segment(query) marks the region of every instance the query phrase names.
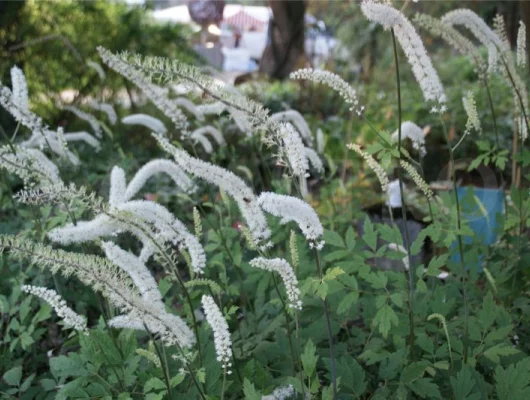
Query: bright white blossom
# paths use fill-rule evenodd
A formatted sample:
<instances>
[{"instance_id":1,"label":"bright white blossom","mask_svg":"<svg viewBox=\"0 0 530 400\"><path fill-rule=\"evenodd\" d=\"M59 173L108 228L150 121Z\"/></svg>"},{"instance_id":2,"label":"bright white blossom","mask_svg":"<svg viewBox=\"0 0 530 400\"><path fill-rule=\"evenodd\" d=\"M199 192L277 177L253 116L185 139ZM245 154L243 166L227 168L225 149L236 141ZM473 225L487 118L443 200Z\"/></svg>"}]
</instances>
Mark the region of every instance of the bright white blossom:
<instances>
[{"instance_id":1,"label":"bright white blossom","mask_svg":"<svg viewBox=\"0 0 530 400\"><path fill-rule=\"evenodd\" d=\"M288 300L289 298L289 307L299 310L302 310L302 303L300 299L300 290L298 287L298 281L295 272L289 263L285 260L280 258L268 259L262 257L258 257L250 261L250 265L253 267L279 273L286 289Z\"/></svg>"},{"instance_id":2,"label":"bright white blossom","mask_svg":"<svg viewBox=\"0 0 530 400\"><path fill-rule=\"evenodd\" d=\"M360 145L351 143L347 145L347 148L354 151L362 157L367 163L369 168L373 170L376 174L377 178L379 181L383 192L387 192L389 183L389 180L385 170L382 167L371 155L361 149Z\"/></svg>"},{"instance_id":3,"label":"bright white blossom","mask_svg":"<svg viewBox=\"0 0 530 400\"><path fill-rule=\"evenodd\" d=\"M447 13L441 18L442 23L452 26L456 26L461 25L469 29L480 42L487 47L489 56L489 70L492 71L496 70L498 61L499 60L498 53L500 51L502 52L506 50L504 42L501 39L476 13L468 9L457 9Z\"/></svg>"},{"instance_id":4,"label":"bright white blossom","mask_svg":"<svg viewBox=\"0 0 530 400\"><path fill-rule=\"evenodd\" d=\"M462 99L463 104L467 117L466 127L465 134L469 134L473 128L478 134L482 132L476 104L473 93L472 91L468 91Z\"/></svg>"},{"instance_id":5,"label":"bright white blossom","mask_svg":"<svg viewBox=\"0 0 530 400\"><path fill-rule=\"evenodd\" d=\"M192 133L192 136L198 133L204 135L208 135L210 136L215 140L217 144L221 146L226 144L225 140L222 133L216 128L210 125L209 125L199 128Z\"/></svg>"},{"instance_id":6,"label":"bright white blossom","mask_svg":"<svg viewBox=\"0 0 530 400\"><path fill-rule=\"evenodd\" d=\"M418 151L423 158L426 154L425 143L425 139L424 134L422 129L414 123L410 121L404 121L401 126L401 140L407 139L407 138L411 140L414 149ZM399 131L397 130L392 134L391 138L393 142L397 142L399 138Z\"/></svg>"},{"instance_id":7,"label":"bright white blossom","mask_svg":"<svg viewBox=\"0 0 530 400\"><path fill-rule=\"evenodd\" d=\"M194 115L194 116L197 120L202 121L204 120L204 116L202 113L193 102L183 97L179 97L175 99L174 100L174 101L176 105L185 109L190 113Z\"/></svg>"},{"instance_id":8,"label":"bright white blossom","mask_svg":"<svg viewBox=\"0 0 530 400\"><path fill-rule=\"evenodd\" d=\"M88 122L97 138L102 138L102 129L100 124L98 120L92 115L83 111L78 108L74 106L63 106L62 108L75 114L79 118Z\"/></svg>"},{"instance_id":9,"label":"bright white blossom","mask_svg":"<svg viewBox=\"0 0 530 400\"><path fill-rule=\"evenodd\" d=\"M138 289L141 296L147 302L151 302L162 311L165 310L161 295L156 282L151 273L143 262L133 254L122 249L112 242L102 242L102 246L108 259L127 273L132 280L134 284Z\"/></svg>"},{"instance_id":10,"label":"bright white blossom","mask_svg":"<svg viewBox=\"0 0 530 400\"><path fill-rule=\"evenodd\" d=\"M279 387L275 389L271 395L262 396L261 400L287 400L291 398L295 395L295 390L293 386L294 385L286 385L288 386Z\"/></svg>"},{"instance_id":11,"label":"bright white blossom","mask_svg":"<svg viewBox=\"0 0 530 400\"><path fill-rule=\"evenodd\" d=\"M429 200L433 200L434 196L433 192L423 178L419 174L415 168L410 164L404 160L400 160L400 164L409 174L412 179L419 188L425 195Z\"/></svg>"},{"instance_id":12,"label":"bright white blossom","mask_svg":"<svg viewBox=\"0 0 530 400\"><path fill-rule=\"evenodd\" d=\"M526 41L526 27L523 21L519 21L520 25L518 30L517 41L517 65L521 67L525 66L527 62Z\"/></svg>"},{"instance_id":13,"label":"bright white blossom","mask_svg":"<svg viewBox=\"0 0 530 400\"><path fill-rule=\"evenodd\" d=\"M324 168L323 163L320 157L317 153L316 151L311 148L307 147L304 148L306 158L315 170L319 172L323 172Z\"/></svg>"},{"instance_id":14,"label":"bright white blossom","mask_svg":"<svg viewBox=\"0 0 530 400\"><path fill-rule=\"evenodd\" d=\"M319 154L323 154L324 152L325 143L323 130L319 128L317 129L316 140L316 149Z\"/></svg>"},{"instance_id":15,"label":"bright white blossom","mask_svg":"<svg viewBox=\"0 0 530 400\"><path fill-rule=\"evenodd\" d=\"M179 165L169 160L161 159L155 159L150 161L140 168L128 185L124 197L124 201L127 201L133 198L145 185L148 180L153 176L159 174L167 174L172 179L179 189L188 194L192 193L196 190L196 186L190 178Z\"/></svg>"},{"instance_id":16,"label":"bright white blossom","mask_svg":"<svg viewBox=\"0 0 530 400\"><path fill-rule=\"evenodd\" d=\"M475 72L483 79L485 78L488 67L484 58L475 44L470 40L450 25L439 20L431 16L424 14L416 14L414 21L416 24L429 30L431 34L441 37L444 40L461 54L468 57L475 68Z\"/></svg>"},{"instance_id":17,"label":"bright white blossom","mask_svg":"<svg viewBox=\"0 0 530 400\"><path fill-rule=\"evenodd\" d=\"M25 77L23 71L15 66L11 68L11 75L13 98L13 102L19 107L23 110L29 110L29 104L28 89Z\"/></svg>"},{"instance_id":18,"label":"bright white blossom","mask_svg":"<svg viewBox=\"0 0 530 400\"><path fill-rule=\"evenodd\" d=\"M311 241L317 248L321 248L325 242L317 243L318 239L322 237L323 233L323 228L315 211L307 202L291 196L279 195L272 192L262 192L257 200L262 209L273 215L281 218L280 223L284 224L291 221L296 222L307 240Z\"/></svg>"},{"instance_id":19,"label":"bright white blossom","mask_svg":"<svg viewBox=\"0 0 530 400\"><path fill-rule=\"evenodd\" d=\"M102 67L99 63L89 60L86 63L88 67L92 68L98 75L101 80L104 80L106 76L106 74Z\"/></svg>"},{"instance_id":20,"label":"bright white blossom","mask_svg":"<svg viewBox=\"0 0 530 400\"><path fill-rule=\"evenodd\" d=\"M415 77L423 93L425 100L437 103L433 110L445 111L446 98L443 87L437 72L434 68L420 37L408 19L398 10L387 4L376 3L372 1L364 1L361 5L361 9L368 20L381 24L386 29L393 29L395 35L402 48L411 67Z\"/></svg>"},{"instance_id":21,"label":"bright white blossom","mask_svg":"<svg viewBox=\"0 0 530 400\"><path fill-rule=\"evenodd\" d=\"M295 71L290 74L291 79L309 80L318 83L325 84L337 92L343 98L346 103L350 105L350 110L357 112L360 115L364 109L364 106L360 106L356 90L339 76L329 71L321 70L315 70L310 68L306 68Z\"/></svg>"},{"instance_id":22,"label":"bright white blossom","mask_svg":"<svg viewBox=\"0 0 530 400\"><path fill-rule=\"evenodd\" d=\"M312 137L310 128L305 119L298 111L294 110L288 110L273 114L271 117L272 120L278 122L290 122L297 130L308 145L312 146Z\"/></svg>"},{"instance_id":23,"label":"bright white blossom","mask_svg":"<svg viewBox=\"0 0 530 400\"><path fill-rule=\"evenodd\" d=\"M28 188L37 184L42 187L57 185L63 185L57 166L52 162L38 149L26 148L19 146L15 146L16 154L14 154L9 146L5 145L0 148L0 166L9 172L17 175L24 181L24 185Z\"/></svg>"},{"instance_id":24,"label":"bright white blossom","mask_svg":"<svg viewBox=\"0 0 530 400\"><path fill-rule=\"evenodd\" d=\"M219 361L224 370L229 374L231 373L230 369L231 365L232 351L231 347L232 343L228 325L222 313L212 297L208 295L203 295L201 301L207 322L213 330L214 338L214 343L217 356L217 361Z\"/></svg>"},{"instance_id":25,"label":"bright white blossom","mask_svg":"<svg viewBox=\"0 0 530 400\"><path fill-rule=\"evenodd\" d=\"M109 199L110 209L102 212L90 221L81 221L51 230L47 235L51 240L62 244L91 241L106 236L113 236L123 231L128 231L142 242L143 246L140 256L140 261L145 262L155 253L160 251L160 243L169 243L175 245L179 248L186 248L190 255L192 267L196 273L202 273L206 265L206 256L198 238L187 230L186 226L164 207L156 203L145 201L133 201L129 199L138 192L147 179L155 173L163 171L173 177L170 168L164 168L162 160L156 160L146 165L144 170L139 172L139 176L134 178L128 187L125 181L125 173L121 168L115 167L111 174L111 183Z\"/></svg>"},{"instance_id":26,"label":"bright white blossom","mask_svg":"<svg viewBox=\"0 0 530 400\"><path fill-rule=\"evenodd\" d=\"M173 156L176 162L188 173L204 180L213 185L217 186L233 198L236 202L248 226L255 244L265 248L271 245L269 240L271 233L267 225L266 219L257 202L253 192L242 179L230 171L193 157L183 150L178 149L172 145L164 138L159 135L155 135L162 148Z\"/></svg>"},{"instance_id":27,"label":"bright white blossom","mask_svg":"<svg viewBox=\"0 0 530 400\"><path fill-rule=\"evenodd\" d=\"M126 117L122 118L121 122L128 125L142 125L146 127L155 132L162 134L166 134L167 129L162 121L158 119L145 114L133 114Z\"/></svg>"},{"instance_id":28,"label":"bright white blossom","mask_svg":"<svg viewBox=\"0 0 530 400\"><path fill-rule=\"evenodd\" d=\"M65 132L64 137L67 142L82 141L91 146L97 151L101 150L100 149L100 143L95 137L84 131L80 131L82 132L72 132L66 133Z\"/></svg>"},{"instance_id":29,"label":"bright white blossom","mask_svg":"<svg viewBox=\"0 0 530 400\"><path fill-rule=\"evenodd\" d=\"M91 108L95 110L104 112L107 116L109 120L109 122L113 125L116 123L118 118L113 106L111 104L102 102L101 103L94 100L88 100L87 105Z\"/></svg>"},{"instance_id":30,"label":"bright white blossom","mask_svg":"<svg viewBox=\"0 0 530 400\"><path fill-rule=\"evenodd\" d=\"M282 155L281 159L287 159L293 174L298 177L307 177L308 175L309 166L303 143L299 134L290 123L282 123L280 126L280 134L282 141L282 145L280 148Z\"/></svg>"},{"instance_id":31,"label":"bright white blossom","mask_svg":"<svg viewBox=\"0 0 530 400\"><path fill-rule=\"evenodd\" d=\"M87 322L85 317L78 314L70 308L68 307L66 302L55 290L29 285L23 285L21 288L22 291L36 296L47 302L64 322L65 326L71 327L78 331L87 332Z\"/></svg>"},{"instance_id":32,"label":"bright white blossom","mask_svg":"<svg viewBox=\"0 0 530 400\"><path fill-rule=\"evenodd\" d=\"M149 78L145 76L142 72L119 57L102 47L97 48L103 61L111 68L135 84L150 101L173 122L176 128L181 130L186 135L188 126L188 120L175 101L169 98L167 89L164 89L152 83Z\"/></svg>"},{"instance_id":33,"label":"bright white blossom","mask_svg":"<svg viewBox=\"0 0 530 400\"><path fill-rule=\"evenodd\" d=\"M516 66L510 47L506 43L504 39L495 32L476 14L472 11L467 9L457 9L449 12L442 17L442 21L450 25L461 25L469 29L478 40L487 47L490 60L490 70L496 69L497 65L501 65L501 69L505 80L512 87L513 91L514 104L516 119L520 136L523 141L528 137L528 126L523 114L530 115L527 87L519 75ZM496 20L497 29L503 34L503 20L498 18Z\"/></svg>"},{"instance_id":34,"label":"bright white blossom","mask_svg":"<svg viewBox=\"0 0 530 400\"><path fill-rule=\"evenodd\" d=\"M190 134L190 138L194 140L202 145L206 153L210 154L213 150L210 140L205 136L207 135L211 136L220 146L226 144L223 136L219 130L212 126L208 125L197 129Z\"/></svg>"}]
</instances>

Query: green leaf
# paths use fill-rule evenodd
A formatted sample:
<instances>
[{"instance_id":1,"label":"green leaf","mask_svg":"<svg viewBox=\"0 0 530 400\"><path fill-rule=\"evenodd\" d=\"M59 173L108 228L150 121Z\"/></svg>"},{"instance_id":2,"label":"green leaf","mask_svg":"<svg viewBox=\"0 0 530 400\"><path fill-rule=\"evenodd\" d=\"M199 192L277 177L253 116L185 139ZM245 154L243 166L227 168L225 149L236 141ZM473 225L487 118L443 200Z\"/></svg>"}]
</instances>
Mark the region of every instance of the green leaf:
<instances>
[{"instance_id":1,"label":"green leaf","mask_svg":"<svg viewBox=\"0 0 530 400\"><path fill-rule=\"evenodd\" d=\"M309 339L304 348L304 352L301 355L301 360L304 372L305 372L306 376L311 377L316 367L316 363L319 357L316 354L316 347L310 339Z\"/></svg>"},{"instance_id":2,"label":"green leaf","mask_svg":"<svg viewBox=\"0 0 530 400\"><path fill-rule=\"evenodd\" d=\"M331 384L330 386L324 387L324 389L322 391L322 400L333 400L333 389Z\"/></svg>"},{"instance_id":3,"label":"green leaf","mask_svg":"<svg viewBox=\"0 0 530 400\"><path fill-rule=\"evenodd\" d=\"M422 378L413 382L408 385L420 398L431 398L440 399L441 397L438 387L435 383L433 383L431 378Z\"/></svg>"},{"instance_id":4,"label":"green leaf","mask_svg":"<svg viewBox=\"0 0 530 400\"><path fill-rule=\"evenodd\" d=\"M37 374L33 373L27 378L26 378L20 387L20 391L22 392L25 392L30 386L36 375Z\"/></svg>"},{"instance_id":5,"label":"green leaf","mask_svg":"<svg viewBox=\"0 0 530 400\"><path fill-rule=\"evenodd\" d=\"M177 386L184 381L185 377L183 374L178 374L176 375L170 379L170 385L171 387L175 387Z\"/></svg>"},{"instance_id":6,"label":"green leaf","mask_svg":"<svg viewBox=\"0 0 530 400\"><path fill-rule=\"evenodd\" d=\"M496 342L503 340L513 331L513 326L511 325L507 325L507 326L494 330L489 333L484 340L485 345L490 345L495 343Z\"/></svg>"},{"instance_id":7,"label":"green leaf","mask_svg":"<svg viewBox=\"0 0 530 400\"><path fill-rule=\"evenodd\" d=\"M337 309L337 313L340 314L346 313L349 310L352 305L356 303L359 298L359 293L356 291L348 293L345 297L344 295L343 299L340 302Z\"/></svg>"},{"instance_id":8,"label":"green leaf","mask_svg":"<svg viewBox=\"0 0 530 400\"><path fill-rule=\"evenodd\" d=\"M480 400L480 393L472 393L474 390L476 384L471 372L471 368L468 366L463 366L462 370L457 373L456 377L450 377L450 382L453 392L455 400Z\"/></svg>"},{"instance_id":9,"label":"green leaf","mask_svg":"<svg viewBox=\"0 0 530 400\"><path fill-rule=\"evenodd\" d=\"M56 384L55 380L51 379L43 379L39 381L41 385L45 391L50 391L55 389L56 388Z\"/></svg>"},{"instance_id":10,"label":"green leaf","mask_svg":"<svg viewBox=\"0 0 530 400\"><path fill-rule=\"evenodd\" d=\"M343 240L339 234L333 231L327 230L324 231L323 239L327 245L344 248L346 247Z\"/></svg>"},{"instance_id":11,"label":"green leaf","mask_svg":"<svg viewBox=\"0 0 530 400\"><path fill-rule=\"evenodd\" d=\"M4 373L3 378L9 386L19 386L22 376L22 366L18 366L11 369Z\"/></svg>"},{"instance_id":12,"label":"green leaf","mask_svg":"<svg viewBox=\"0 0 530 400\"><path fill-rule=\"evenodd\" d=\"M243 392L246 400L261 400L261 393L256 390L254 384L250 382L247 378L244 378L243 388Z\"/></svg>"},{"instance_id":13,"label":"green leaf","mask_svg":"<svg viewBox=\"0 0 530 400\"><path fill-rule=\"evenodd\" d=\"M327 270L323 278L324 281L333 281L340 275L344 274L345 272L339 267L335 267Z\"/></svg>"},{"instance_id":14,"label":"green leaf","mask_svg":"<svg viewBox=\"0 0 530 400\"><path fill-rule=\"evenodd\" d=\"M366 244L374 251L376 250L377 246L377 234L374 229L374 227L370 219L371 218L366 217L364 221L363 230L363 235L362 237Z\"/></svg>"},{"instance_id":15,"label":"green leaf","mask_svg":"<svg viewBox=\"0 0 530 400\"><path fill-rule=\"evenodd\" d=\"M414 362L408 365L403 371L401 375L401 381L407 384L412 382L422 377L429 363L425 361L420 361L418 362Z\"/></svg>"},{"instance_id":16,"label":"green leaf","mask_svg":"<svg viewBox=\"0 0 530 400\"><path fill-rule=\"evenodd\" d=\"M519 351L512 346L504 343L500 343L488 349L483 353L485 357L495 363L500 363L500 356L507 356L519 353Z\"/></svg>"},{"instance_id":17,"label":"green leaf","mask_svg":"<svg viewBox=\"0 0 530 400\"><path fill-rule=\"evenodd\" d=\"M356 236L355 231L352 226L349 226L349 227L346 233L345 239L348 250L352 251L355 249L356 243Z\"/></svg>"},{"instance_id":18,"label":"green leaf","mask_svg":"<svg viewBox=\"0 0 530 400\"><path fill-rule=\"evenodd\" d=\"M444 254L439 256L434 256L429 263L427 270L427 275L432 277L436 277L441 273L440 268L446 265L447 263L448 258L448 254Z\"/></svg>"},{"instance_id":19,"label":"green leaf","mask_svg":"<svg viewBox=\"0 0 530 400\"><path fill-rule=\"evenodd\" d=\"M351 256L351 252L347 250L338 250L327 254L323 257L324 261L329 262L334 262L345 258Z\"/></svg>"},{"instance_id":20,"label":"green leaf","mask_svg":"<svg viewBox=\"0 0 530 400\"><path fill-rule=\"evenodd\" d=\"M482 327L486 329L491 326L494 322L496 318L497 314L497 307L494 301L492 293L489 291L487 295L484 298L482 307L477 314L478 319Z\"/></svg>"},{"instance_id":21,"label":"green leaf","mask_svg":"<svg viewBox=\"0 0 530 400\"><path fill-rule=\"evenodd\" d=\"M392 308L386 303L383 307L381 307L375 316L373 322L377 326L378 326L381 333L385 338L387 337L391 327L393 325L397 326L399 322L398 318L396 314Z\"/></svg>"},{"instance_id":22,"label":"green leaf","mask_svg":"<svg viewBox=\"0 0 530 400\"><path fill-rule=\"evenodd\" d=\"M495 369L495 387L497 394L497 399L502 400L506 399L513 400L526 400L530 399L530 357L527 357L515 365L511 365L505 369L500 366Z\"/></svg>"},{"instance_id":23,"label":"green leaf","mask_svg":"<svg viewBox=\"0 0 530 400\"><path fill-rule=\"evenodd\" d=\"M145 393L147 393L153 390L156 390L165 389L166 387L165 383L159 378L155 377L151 377L145 384L143 389Z\"/></svg>"}]
</instances>

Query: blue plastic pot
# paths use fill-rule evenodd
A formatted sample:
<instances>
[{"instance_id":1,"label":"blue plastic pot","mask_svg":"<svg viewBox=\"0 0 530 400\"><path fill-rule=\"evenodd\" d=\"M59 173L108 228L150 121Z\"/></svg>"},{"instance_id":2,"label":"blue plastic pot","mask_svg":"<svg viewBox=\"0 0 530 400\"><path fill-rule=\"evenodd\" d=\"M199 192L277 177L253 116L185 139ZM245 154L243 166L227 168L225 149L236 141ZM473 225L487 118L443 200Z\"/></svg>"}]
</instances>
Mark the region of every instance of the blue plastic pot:
<instances>
[{"instance_id":1,"label":"blue plastic pot","mask_svg":"<svg viewBox=\"0 0 530 400\"><path fill-rule=\"evenodd\" d=\"M504 194L502 189L495 189L471 187L459 187L457 191L461 209L461 216L467 222L475 237L465 236L463 238L464 243L470 243L474 240L479 240L485 245L493 245L497 240L499 231L503 227L499 226L497 217L503 213L504 207L504 203L503 198ZM455 253L451 259L455 262L460 262L460 256L458 252L457 244L453 243L451 247L454 253ZM478 262L477 268L481 269L482 260Z\"/></svg>"}]
</instances>

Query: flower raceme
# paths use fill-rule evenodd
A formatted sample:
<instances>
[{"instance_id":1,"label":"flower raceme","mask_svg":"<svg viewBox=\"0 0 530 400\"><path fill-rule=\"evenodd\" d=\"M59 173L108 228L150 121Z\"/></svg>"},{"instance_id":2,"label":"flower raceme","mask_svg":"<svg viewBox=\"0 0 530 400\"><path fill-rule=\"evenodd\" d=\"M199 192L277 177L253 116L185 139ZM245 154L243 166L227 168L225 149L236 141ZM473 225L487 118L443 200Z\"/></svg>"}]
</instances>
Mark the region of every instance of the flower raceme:
<instances>
[{"instance_id":1,"label":"flower raceme","mask_svg":"<svg viewBox=\"0 0 530 400\"><path fill-rule=\"evenodd\" d=\"M284 224L291 221L296 222L306 238L310 243L311 247L316 246L319 250L324 246L324 241L317 242L323 236L323 228L317 215L313 208L306 202L297 198L290 196L276 194L272 192L262 192L257 200L260 207L267 212L273 215L281 218L280 223Z\"/></svg>"},{"instance_id":2,"label":"flower raceme","mask_svg":"<svg viewBox=\"0 0 530 400\"><path fill-rule=\"evenodd\" d=\"M290 74L290 79L309 80L316 83L321 83L326 85L337 92L343 98L346 103L350 105L350 111L355 111L359 116L364 109L364 106L360 106L356 90L339 76L329 71L321 70L317 70L309 68L306 68L295 71Z\"/></svg>"},{"instance_id":3,"label":"flower raceme","mask_svg":"<svg viewBox=\"0 0 530 400\"><path fill-rule=\"evenodd\" d=\"M373 170L376 174L377 178L379 181L383 192L387 192L389 184L389 180L385 170L382 167L371 155L361 149L361 147L357 144L351 143L346 146L349 149L354 151L362 157L367 163L369 168Z\"/></svg>"},{"instance_id":4,"label":"flower raceme","mask_svg":"<svg viewBox=\"0 0 530 400\"><path fill-rule=\"evenodd\" d=\"M214 334L214 343L217 356L217 359L221 364L226 373L231 374L230 366L231 368L232 348L231 350L232 343L228 326L226 321L219 308L212 297L208 295L203 295L201 301L205 316L208 323L212 329Z\"/></svg>"},{"instance_id":5,"label":"flower raceme","mask_svg":"<svg viewBox=\"0 0 530 400\"><path fill-rule=\"evenodd\" d=\"M132 201L131 199L143 186L148 179L155 174L161 172L167 173L179 184L189 190L191 182L178 166L167 160L153 160L140 169L127 187L125 180L125 173L121 168L115 167L111 174L111 183L108 209L102 208L98 210L99 214L89 221L82 221L51 230L48 235L51 240L64 244L94 240L102 237L115 235L121 231L128 231L141 241L143 246L139 259L145 262L154 254L160 252L162 243L170 243L187 249L190 255L192 267L196 273L202 273L206 264L206 258L202 247L197 237L188 231L185 225L164 207L156 203L145 201Z\"/></svg>"},{"instance_id":6,"label":"flower raceme","mask_svg":"<svg viewBox=\"0 0 530 400\"><path fill-rule=\"evenodd\" d=\"M261 257L250 260L250 265L253 267L279 273L286 289L288 300L289 298L289 307L299 310L302 310L302 303L300 299L300 290L298 287L298 281L294 271L290 264L285 260L280 258L268 259Z\"/></svg>"},{"instance_id":7,"label":"flower raceme","mask_svg":"<svg viewBox=\"0 0 530 400\"><path fill-rule=\"evenodd\" d=\"M170 144L168 140L159 135L155 136L162 148L173 156L177 164L190 174L204 180L213 185L217 186L224 191L235 200L248 226L253 239L254 243L262 248L266 248L272 245L269 240L271 233L267 225L266 219L260 208L253 192L242 179L230 171L193 157L183 150L178 149L174 146Z\"/></svg>"},{"instance_id":8,"label":"flower raceme","mask_svg":"<svg viewBox=\"0 0 530 400\"><path fill-rule=\"evenodd\" d=\"M181 130L186 134L188 126L188 121L185 115L178 107L177 103L168 97L167 91L154 84L139 70L104 48L98 46L98 50L103 61L111 68L135 84L150 101L173 122L176 128Z\"/></svg>"},{"instance_id":9,"label":"flower raceme","mask_svg":"<svg viewBox=\"0 0 530 400\"><path fill-rule=\"evenodd\" d=\"M126 117L122 118L121 122L128 125L142 125L157 133L162 134L167 134L167 129L163 122L158 119L145 114L133 114Z\"/></svg>"},{"instance_id":10,"label":"flower raceme","mask_svg":"<svg viewBox=\"0 0 530 400\"><path fill-rule=\"evenodd\" d=\"M102 246L108 259L115 265L122 269L132 280L138 290L142 300L148 307L148 313L133 307L127 314L114 317L109 321L109 325L118 328L126 328L130 329L143 330L147 327L150 332L160 334L165 344L169 346L178 343L182 346L187 347L191 346L195 342L195 337L185 322L178 316L166 312L158 286L152 275L143 262L133 254L122 249L116 245L110 242L103 242Z\"/></svg>"},{"instance_id":11,"label":"flower raceme","mask_svg":"<svg viewBox=\"0 0 530 400\"><path fill-rule=\"evenodd\" d=\"M20 288L24 292L38 297L47 302L51 306L67 327L71 327L78 331L87 332L87 322L85 317L78 314L70 308L68 307L66 302L55 290L29 285L24 285Z\"/></svg>"},{"instance_id":12,"label":"flower raceme","mask_svg":"<svg viewBox=\"0 0 530 400\"><path fill-rule=\"evenodd\" d=\"M432 111L439 111L443 112L445 109L446 98L443 87L437 72L434 68L420 37L408 19L398 10L389 5L370 1L364 1L361 5L361 9L367 19L380 24L386 29L393 29L395 35L402 48L411 67L414 75L423 93L425 100L436 104Z\"/></svg>"},{"instance_id":13,"label":"flower raceme","mask_svg":"<svg viewBox=\"0 0 530 400\"><path fill-rule=\"evenodd\" d=\"M410 121L406 121L401 124L401 140L409 138L412 142L413 148L419 152L422 158L426 155L425 142L424 132L419 126L414 123ZM399 131L397 130L392 134L391 139L393 142L397 142L399 138Z\"/></svg>"}]
</instances>

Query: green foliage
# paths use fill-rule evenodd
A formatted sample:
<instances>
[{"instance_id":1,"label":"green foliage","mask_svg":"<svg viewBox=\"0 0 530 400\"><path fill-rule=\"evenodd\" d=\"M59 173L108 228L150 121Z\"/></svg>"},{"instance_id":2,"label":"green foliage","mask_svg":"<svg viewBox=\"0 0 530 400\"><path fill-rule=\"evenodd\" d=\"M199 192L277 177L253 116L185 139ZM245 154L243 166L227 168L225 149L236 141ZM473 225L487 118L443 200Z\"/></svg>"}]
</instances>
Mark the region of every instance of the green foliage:
<instances>
[{"instance_id":1,"label":"green foliage","mask_svg":"<svg viewBox=\"0 0 530 400\"><path fill-rule=\"evenodd\" d=\"M167 206L190 230L194 225L208 261L203 277L191 272L189 254L169 246L175 269L155 260L148 263L168 310L185 318L197 331L198 344L188 352L174 346L164 347L159 336L141 331L112 329L107 322L118 313L101 297L80 284L73 275L51 275L65 267L45 256L60 253L48 246L48 252L36 254L40 243L49 244L47 231L70 222L92 218L90 207L77 197L67 204L37 206L18 204L12 195L20 190L20 182L2 171L0 186L0 233L17 235L17 243L28 244L23 250L10 248L10 236L1 236L0 325L0 394L22 399L83 398L120 399L260 399L283 387L293 387L295 398L332 399L334 376L338 389L337 399L530 399L530 338L529 261L530 195L526 186L512 187L505 212L498 216L498 242L487 245L462 215L477 202L470 194L457 202L453 191L442 192L429 206L427 224L406 250L407 242L398 226L363 212L366 206L380 203L383 196L356 160L352 161L345 149L346 141L359 141L386 169L395 166L401 153L388 141L396 123L395 82L388 79L390 53L378 48L382 61L363 90L367 107L365 119L334 116L347 108L329 91L293 83L247 84L240 91L263 102L273 111L283 110L286 104L304 111L313 132L319 127L325 130L324 173L311 172L309 202L324 225L324 249L314 252L293 222L285 226L276 217L268 219L275 247L265 252L249 245L238 207L226 194L198 181L198 193L188 196L176 191L167 177L154 178L146 185L145 196ZM13 62L22 65L29 82L33 109L51 121L74 117L57 114L49 98L67 88L78 88L84 97L108 92L110 99L129 85L111 71L103 82L75 56L96 60L95 45L187 60L194 58L182 43L185 32L180 26L151 25L142 10L104 2L27 2L14 13L22 24L1 28L0 38L11 46L56 33L61 38L2 52L0 74L5 76ZM205 117L225 134L227 145L208 155L184 140L180 146L243 177L257 193L266 190L296 196L297 185L278 168L274 150L262 145L257 135L245 139L226 114ZM101 154L82 147L78 152L83 165L77 170L60 161L61 176L96 193L107 193L109 171L117 164L131 177L146 160L165 157L143 131L122 126L108 127ZM514 159L522 168L522 181L527 184L530 153L525 148L515 155L506 150L511 137L503 134L498 145L494 140L482 87L476 99L485 132L481 140L464 140L458 155L474 157L464 168L470 171L485 165L503 173ZM443 129L421 98L408 70L402 76L405 118L433 126L428 142L427 176L437 174L447 161L447 146L439 144ZM20 286L28 283L56 288L76 311L88 316L89 335L61 330L62 323L48 305L21 295ZM225 374L218 362L211 330L201 318L200 303L203 294L212 295L226 317L232 340L232 374ZM291 262L299 283L304 308L298 312L286 307L286 293L278 276L252 267L249 262L257 256L280 257ZM478 84L466 59L452 56L450 63L440 63L447 54L443 51L434 58L443 78L455 80L448 88L449 104L458 104L463 90ZM498 77L492 77L492 90L498 94L501 131L510 132L510 93ZM71 244L68 253L102 255L98 243ZM362 52L369 48L374 27L363 26L355 51ZM120 233L113 240L136 254L141 250L136 238ZM464 116L460 109L450 112L453 126L463 126ZM155 109L148 104L134 111L150 113ZM395 262L392 268L380 268L380 260ZM407 148L402 155L415 158L414 148ZM347 5L346 11L356 11L356 5ZM382 214L386 219L386 206L381 204ZM339 61L337 69L349 67ZM369 128L365 120L377 121Z\"/></svg>"}]
</instances>

